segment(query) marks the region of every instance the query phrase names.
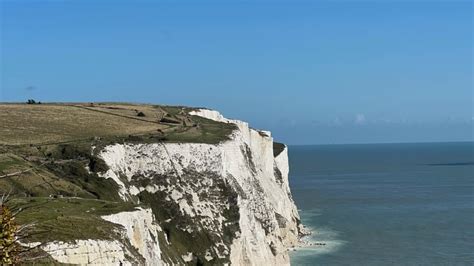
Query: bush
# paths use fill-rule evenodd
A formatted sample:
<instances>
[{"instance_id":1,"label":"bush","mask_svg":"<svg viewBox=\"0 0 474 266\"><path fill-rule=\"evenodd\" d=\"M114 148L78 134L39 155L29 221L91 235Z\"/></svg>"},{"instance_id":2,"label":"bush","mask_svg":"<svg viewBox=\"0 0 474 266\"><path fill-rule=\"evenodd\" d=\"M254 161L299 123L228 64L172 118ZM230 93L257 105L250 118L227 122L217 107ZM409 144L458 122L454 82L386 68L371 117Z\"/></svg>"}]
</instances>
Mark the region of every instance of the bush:
<instances>
[{"instance_id":1,"label":"bush","mask_svg":"<svg viewBox=\"0 0 474 266\"><path fill-rule=\"evenodd\" d=\"M44 254L39 254L40 249L38 248L41 244L31 247L21 245L20 240L28 242L28 240L31 236L31 229L33 228L33 224L27 224L19 225L16 221L16 216L24 210L23 208L13 207L9 199L9 194L0 195L0 265L23 265L25 262L38 260L45 257Z\"/></svg>"},{"instance_id":2,"label":"bush","mask_svg":"<svg viewBox=\"0 0 474 266\"><path fill-rule=\"evenodd\" d=\"M107 165L104 160L96 156L91 156L90 160L89 165L90 170L95 173L100 173L105 172L109 169Z\"/></svg>"},{"instance_id":3,"label":"bush","mask_svg":"<svg viewBox=\"0 0 474 266\"><path fill-rule=\"evenodd\" d=\"M145 117L146 115L142 112L141 111L137 113L137 116L140 117Z\"/></svg>"},{"instance_id":4,"label":"bush","mask_svg":"<svg viewBox=\"0 0 474 266\"><path fill-rule=\"evenodd\" d=\"M41 101L36 102L34 99L28 99L27 102L27 104L42 104Z\"/></svg>"},{"instance_id":5,"label":"bush","mask_svg":"<svg viewBox=\"0 0 474 266\"><path fill-rule=\"evenodd\" d=\"M0 206L0 227L0 263L3 265L9 265L18 263L20 258L20 246L17 240L18 236L17 235L19 228L15 222L15 218L9 208L4 204L3 199Z\"/></svg>"}]
</instances>

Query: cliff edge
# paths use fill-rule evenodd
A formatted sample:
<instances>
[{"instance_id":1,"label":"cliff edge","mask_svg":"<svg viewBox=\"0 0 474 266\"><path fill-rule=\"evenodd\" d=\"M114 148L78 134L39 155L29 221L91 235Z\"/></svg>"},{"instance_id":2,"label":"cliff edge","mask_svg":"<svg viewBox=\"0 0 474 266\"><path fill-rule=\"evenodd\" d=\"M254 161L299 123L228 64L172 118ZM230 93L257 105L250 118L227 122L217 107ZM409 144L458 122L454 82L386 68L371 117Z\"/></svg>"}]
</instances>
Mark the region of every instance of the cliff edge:
<instances>
[{"instance_id":1,"label":"cliff edge","mask_svg":"<svg viewBox=\"0 0 474 266\"><path fill-rule=\"evenodd\" d=\"M252 129L246 122L226 119L216 111L205 109L183 109L179 115L190 121L189 128L198 131L203 125L198 123L192 124L193 119L204 119L216 122L223 128L232 128L226 138L217 142L178 141L161 139L146 140L131 138L120 141L103 141L90 145L89 153L92 157L82 168L109 192L98 191L97 201L92 201L82 211L96 215L89 219L99 221L100 234L85 234L81 236L37 238L43 244L41 248L55 261L60 263L114 265L290 265L288 249L297 245L301 231L299 215L292 199L288 181L288 153L285 145L274 142L270 132ZM70 204L75 200L84 204L76 191L74 196L50 200L48 204ZM56 168L49 170L57 175L63 173ZM121 206L111 208L110 201ZM99 207L107 208L98 212ZM129 207L122 210L124 204ZM173 122L172 118L165 122Z\"/></svg>"}]
</instances>

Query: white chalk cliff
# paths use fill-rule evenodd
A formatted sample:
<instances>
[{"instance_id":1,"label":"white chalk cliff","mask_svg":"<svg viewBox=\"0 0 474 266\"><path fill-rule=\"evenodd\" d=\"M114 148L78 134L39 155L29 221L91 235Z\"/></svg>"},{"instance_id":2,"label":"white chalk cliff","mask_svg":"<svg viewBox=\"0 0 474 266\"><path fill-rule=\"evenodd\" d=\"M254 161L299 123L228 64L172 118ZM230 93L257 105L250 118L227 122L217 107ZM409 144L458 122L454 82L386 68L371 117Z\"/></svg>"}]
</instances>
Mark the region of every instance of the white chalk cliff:
<instances>
[{"instance_id":1,"label":"white chalk cliff","mask_svg":"<svg viewBox=\"0 0 474 266\"><path fill-rule=\"evenodd\" d=\"M61 263L88 265L126 265L149 264L161 261L160 254L161 253L157 238L158 234L161 230L154 220L151 210L138 208L137 210L133 211L104 216L103 219L119 225L123 227L122 238L115 240L78 240L72 243L66 243L58 241L46 244L42 249L50 254L52 258ZM33 242L32 246L36 246Z\"/></svg>"},{"instance_id":2,"label":"white chalk cliff","mask_svg":"<svg viewBox=\"0 0 474 266\"><path fill-rule=\"evenodd\" d=\"M297 244L300 231L299 216L291 195L288 180L288 156L286 147L274 154L274 144L270 132L251 129L247 123L236 120L228 120L216 111L200 109L188 113L224 123L234 123L237 127L228 140L217 144L187 143L130 143L109 145L99 151L99 155L110 168L101 177L113 179L119 186L119 194L125 201L132 201L147 206L132 212L103 216L105 220L121 225L123 239L114 241L96 240L82 240L75 243L49 243L45 249L57 260L64 263L113 265L122 264L162 265L205 264L258 265L290 265L288 249Z\"/></svg>"}]
</instances>

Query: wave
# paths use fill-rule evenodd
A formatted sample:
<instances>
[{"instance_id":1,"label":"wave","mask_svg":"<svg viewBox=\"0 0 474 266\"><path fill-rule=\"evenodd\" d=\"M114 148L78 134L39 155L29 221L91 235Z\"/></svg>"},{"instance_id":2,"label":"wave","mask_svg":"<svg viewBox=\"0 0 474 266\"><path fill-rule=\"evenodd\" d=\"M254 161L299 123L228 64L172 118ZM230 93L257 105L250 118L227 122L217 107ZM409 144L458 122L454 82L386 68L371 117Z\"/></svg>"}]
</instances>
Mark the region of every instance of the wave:
<instances>
[{"instance_id":1,"label":"wave","mask_svg":"<svg viewBox=\"0 0 474 266\"><path fill-rule=\"evenodd\" d=\"M312 262L312 258L319 256L336 252L343 246L348 242L343 240L338 239L339 233L335 231L328 228L319 228L316 230L315 228L307 227L312 231L311 235L303 238L302 240L305 244L291 251L290 252L291 260L292 264L297 265L305 265L308 260Z\"/></svg>"},{"instance_id":2,"label":"wave","mask_svg":"<svg viewBox=\"0 0 474 266\"><path fill-rule=\"evenodd\" d=\"M348 242L340 239L340 233L328 227L325 227L314 225L314 221L315 217L320 216L322 212L318 209L301 211L302 222L309 231L311 231L311 234L302 238L302 245L296 248L290 252L292 262L296 265L305 265L304 261L310 257L318 256L333 253L337 251Z\"/></svg>"}]
</instances>

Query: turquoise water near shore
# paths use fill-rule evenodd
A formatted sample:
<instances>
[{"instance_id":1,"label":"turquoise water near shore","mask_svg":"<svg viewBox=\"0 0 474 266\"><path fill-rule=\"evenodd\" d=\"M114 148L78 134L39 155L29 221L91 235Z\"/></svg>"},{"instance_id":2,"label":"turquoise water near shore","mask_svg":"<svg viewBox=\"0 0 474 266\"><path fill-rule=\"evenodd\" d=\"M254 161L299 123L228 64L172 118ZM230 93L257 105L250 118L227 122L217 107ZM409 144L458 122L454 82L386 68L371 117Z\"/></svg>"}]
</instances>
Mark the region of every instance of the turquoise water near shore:
<instances>
[{"instance_id":1,"label":"turquoise water near shore","mask_svg":"<svg viewBox=\"0 0 474 266\"><path fill-rule=\"evenodd\" d=\"M323 246L314 246L291 252L291 265L474 265L474 142L450 143L391 144L290 146L290 186L304 224L315 231L310 240L327 244Z\"/></svg>"}]
</instances>

